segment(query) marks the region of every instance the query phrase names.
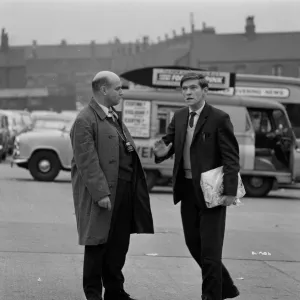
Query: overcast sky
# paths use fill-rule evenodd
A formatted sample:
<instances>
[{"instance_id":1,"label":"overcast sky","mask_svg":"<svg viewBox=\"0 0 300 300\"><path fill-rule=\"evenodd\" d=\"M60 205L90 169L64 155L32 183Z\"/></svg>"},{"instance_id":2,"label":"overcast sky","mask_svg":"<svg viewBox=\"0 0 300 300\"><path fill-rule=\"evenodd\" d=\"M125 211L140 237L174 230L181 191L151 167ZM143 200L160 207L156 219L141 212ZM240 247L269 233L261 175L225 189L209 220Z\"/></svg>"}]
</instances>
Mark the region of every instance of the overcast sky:
<instances>
[{"instance_id":1,"label":"overcast sky","mask_svg":"<svg viewBox=\"0 0 300 300\"><path fill-rule=\"evenodd\" d=\"M197 0L193 2L189 0L137 0L133 1L123 0L52 0L0 0L0 28L5 27L8 32L11 45L18 45L31 44L33 40L37 40L39 44L58 44L62 39L66 39L68 43L89 43L92 39L99 43L105 43L117 36L124 42L134 41L144 35L148 35L156 43L158 35L163 38L165 34L172 36L172 30L181 31L181 27L185 27L190 32L190 12L193 12L196 29L202 29L202 22L206 22L206 25L215 27L217 33L244 32L245 20L246 16L255 15L256 30L260 32L289 31L300 31L300 0Z\"/></svg>"}]
</instances>

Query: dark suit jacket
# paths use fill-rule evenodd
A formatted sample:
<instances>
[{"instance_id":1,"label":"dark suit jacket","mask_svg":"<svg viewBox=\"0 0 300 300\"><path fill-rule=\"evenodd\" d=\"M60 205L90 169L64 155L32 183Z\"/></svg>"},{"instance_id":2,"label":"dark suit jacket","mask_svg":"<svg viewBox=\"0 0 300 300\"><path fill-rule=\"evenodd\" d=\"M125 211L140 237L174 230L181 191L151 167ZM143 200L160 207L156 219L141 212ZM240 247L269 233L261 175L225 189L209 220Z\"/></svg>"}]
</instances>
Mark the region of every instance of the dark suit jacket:
<instances>
[{"instance_id":1,"label":"dark suit jacket","mask_svg":"<svg viewBox=\"0 0 300 300\"><path fill-rule=\"evenodd\" d=\"M238 181L238 173L240 169L239 158L239 148L238 143L234 134L233 127L228 114L206 103L197 122L190 150L192 174L195 191L197 199L203 208L205 207L202 191L200 185L200 181L201 173L218 167L223 165L224 175L224 195L230 195L235 196L237 191ZM174 143L167 156L160 158L155 157L155 162L159 163L175 154L175 159L173 173L173 181L174 203L176 204L180 201L185 190L184 182L183 161L183 152L189 115L189 108L185 107L176 111L172 120L168 127L167 134L162 138L166 145Z\"/></svg>"}]
</instances>

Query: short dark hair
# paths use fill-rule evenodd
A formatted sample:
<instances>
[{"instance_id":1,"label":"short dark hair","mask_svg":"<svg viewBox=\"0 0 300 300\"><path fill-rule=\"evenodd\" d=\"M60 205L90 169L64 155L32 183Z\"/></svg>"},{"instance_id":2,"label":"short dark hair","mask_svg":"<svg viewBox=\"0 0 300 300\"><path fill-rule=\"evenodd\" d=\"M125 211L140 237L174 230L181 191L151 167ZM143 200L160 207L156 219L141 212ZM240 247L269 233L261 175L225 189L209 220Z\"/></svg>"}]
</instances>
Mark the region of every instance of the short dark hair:
<instances>
[{"instance_id":1,"label":"short dark hair","mask_svg":"<svg viewBox=\"0 0 300 300\"><path fill-rule=\"evenodd\" d=\"M200 86L202 89L207 88L208 88L209 84L208 80L206 79L204 75L193 72L188 72L190 73L186 73L182 78L180 82L180 87L182 87L182 86L185 81L192 80L198 80L198 82Z\"/></svg>"},{"instance_id":2,"label":"short dark hair","mask_svg":"<svg viewBox=\"0 0 300 300\"><path fill-rule=\"evenodd\" d=\"M98 92L102 86L110 86L111 84L111 82L110 82L108 77L104 76L103 77L95 79L92 82L92 88L93 92Z\"/></svg>"}]
</instances>

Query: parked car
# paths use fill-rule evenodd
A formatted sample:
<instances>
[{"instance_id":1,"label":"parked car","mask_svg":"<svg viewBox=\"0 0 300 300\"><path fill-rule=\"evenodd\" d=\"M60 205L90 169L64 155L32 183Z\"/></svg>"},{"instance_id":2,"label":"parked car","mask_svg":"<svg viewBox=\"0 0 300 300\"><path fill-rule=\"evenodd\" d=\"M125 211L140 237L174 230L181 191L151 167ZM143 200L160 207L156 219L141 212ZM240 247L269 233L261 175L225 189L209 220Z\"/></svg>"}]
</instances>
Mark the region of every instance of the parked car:
<instances>
[{"instance_id":1,"label":"parked car","mask_svg":"<svg viewBox=\"0 0 300 300\"><path fill-rule=\"evenodd\" d=\"M32 128L33 122L33 118L31 117L31 113L27 111L23 110L24 111L18 110L20 111L13 111L19 114L20 116L21 114L22 120L23 126L24 126L26 130L30 130Z\"/></svg>"},{"instance_id":2,"label":"parked car","mask_svg":"<svg viewBox=\"0 0 300 300\"><path fill-rule=\"evenodd\" d=\"M9 133L8 122L8 118L5 114L1 114L0 112L0 162L3 160L5 160L8 153L9 147Z\"/></svg>"},{"instance_id":3,"label":"parked car","mask_svg":"<svg viewBox=\"0 0 300 300\"><path fill-rule=\"evenodd\" d=\"M22 168L28 169L34 179L40 181L53 181L58 175L61 170L70 171L71 167L72 151L70 137L70 132L75 116L71 117L59 115L54 116L44 115L36 119L32 130L19 135L15 140L12 166L14 164Z\"/></svg>"},{"instance_id":4,"label":"parked car","mask_svg":"<svg viewBox=\"0 0 300 300\"><path fill-rule=\"evenodd\" d=\"M32 123L32 119L31 121L30 113L16 110L0 110L0 113L7 116L8 120L9 135L8 150L8 154L11 155L13 151L15 137L20 134L27 131L31 129Z\"/></svg>"}]
</instances>

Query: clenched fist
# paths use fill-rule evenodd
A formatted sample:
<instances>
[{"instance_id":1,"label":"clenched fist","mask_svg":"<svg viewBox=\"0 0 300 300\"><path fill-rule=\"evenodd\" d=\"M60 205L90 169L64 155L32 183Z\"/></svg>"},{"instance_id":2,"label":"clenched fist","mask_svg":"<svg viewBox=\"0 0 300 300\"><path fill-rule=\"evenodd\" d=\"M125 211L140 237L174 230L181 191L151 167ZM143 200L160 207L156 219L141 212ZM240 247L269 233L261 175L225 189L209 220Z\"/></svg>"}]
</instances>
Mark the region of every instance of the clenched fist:
<instances>
[{"instance_id":1,"label":"clenched fist","mask_svg":"<svg viewBox=\"0 0 300 300\"><path fill-rule=\"evenodd\" d=\"M107 196L103 198L97 202L99 206L99 207L106 208L109 212L111 209L111 202L108 196Z\"/></svg>"}]
</instances>

